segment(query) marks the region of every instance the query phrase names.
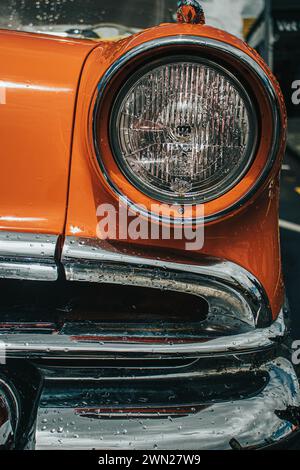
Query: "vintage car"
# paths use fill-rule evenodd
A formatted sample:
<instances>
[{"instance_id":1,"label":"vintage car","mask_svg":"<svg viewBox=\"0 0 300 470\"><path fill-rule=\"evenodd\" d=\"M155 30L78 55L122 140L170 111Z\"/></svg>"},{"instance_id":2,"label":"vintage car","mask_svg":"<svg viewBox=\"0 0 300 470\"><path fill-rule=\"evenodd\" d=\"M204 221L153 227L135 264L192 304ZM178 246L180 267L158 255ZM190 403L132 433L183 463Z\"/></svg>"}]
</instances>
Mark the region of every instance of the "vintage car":
<instances>
[{"instance_id":1,"label":"vintage car","mask_svg":"<svg viewBox=\"0 0 300 470\"><path fill-rule=\"evenodd\" d=\"M298 379L291 358L288 309L282 276L278 223L279 177L285 148L287 122L284 102L278 83L259 55L240 39L205 24L204 12L196 0L179 1L177 16L175 1L130 0L121 5L106 1L2 2L20 6L0 32L0 126L1 140L0 231L0 446L7 449L256 449L283 446L298 436L300 395ZM43 9L55 7L67 9L51 22ZM40 13L37 20L30 22L30 16L38 5Z\"/></svg>"}]
</instances>

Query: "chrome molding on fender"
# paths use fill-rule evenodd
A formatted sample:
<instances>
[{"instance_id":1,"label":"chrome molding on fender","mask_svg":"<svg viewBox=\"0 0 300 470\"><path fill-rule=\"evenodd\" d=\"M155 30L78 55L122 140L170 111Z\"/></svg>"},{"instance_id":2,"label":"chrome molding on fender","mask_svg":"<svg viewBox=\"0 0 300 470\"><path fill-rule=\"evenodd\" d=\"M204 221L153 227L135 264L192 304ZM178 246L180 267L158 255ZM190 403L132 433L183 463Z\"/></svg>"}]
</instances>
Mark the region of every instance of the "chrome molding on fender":
<instances>
[{"instance_id":1,"label":"chrome molding on fender","mask_svg":"<svg viewBox=\"0 0 300 470\"><path fill-rule=\"evenodd\" d=\"M147 257L142 253L124 254L105 242L93 239L82 239L74 237L66 237L62 255L62 263L65 270L67 280L74 281L95 282L115 284L122 284L183 292L206 298L212 310L222 307L229 318L233 312L238 312L243 321L253 327L258 326L269 326L272 321L272 317L266 293L256 278L247 271L236 264L215 258L202 258L201 264L187 261L183 262Z\"/></svg>"},{"instance_id":2,"label":"chrome molding on fender","mask_svg":"<svg viewBox=\"0 0 300 470\"><path fill-rule=\"evenodd\" d=\"M204 298L208 304L207 325L211 327L215 325L225 333L205 341L176 344L168 343L164 344L139 342L97 341L92 335L83 341L67 333L62 334L16 333L17 332L0 334L0 339L4 343L8 357L22 357L26 355L41 357L85 357L131 354L140 356L151 355L178 355L183 354L189 357L196 357L208 354L218 354L244 352L257 349L270 348L277 342L285 337L287 331L283 310L274 324L267 297L260 283L248 272L236 264L212 258L201 258L201 264L197 259L197 265L187 259L180 263L176 257L164 260L140 253L122 253L108 243L98 240L67 237L63 249L61 263L68 281L79 281L92 283L115 284L179 292Z\"/></svg>"},{"instance_id":3,"label":"chrome molding on fender","mask_svg":"<svg viewBox=\"0 0 300 470\"><path fill-rule=\"evenodd\" d=\"M53 235L11 232L0 231L0 278L20 279L46 281L55 281L58 277L58 269L55 260L55 253L58 240L58 236Z\"/></svg>"}]
</instances>

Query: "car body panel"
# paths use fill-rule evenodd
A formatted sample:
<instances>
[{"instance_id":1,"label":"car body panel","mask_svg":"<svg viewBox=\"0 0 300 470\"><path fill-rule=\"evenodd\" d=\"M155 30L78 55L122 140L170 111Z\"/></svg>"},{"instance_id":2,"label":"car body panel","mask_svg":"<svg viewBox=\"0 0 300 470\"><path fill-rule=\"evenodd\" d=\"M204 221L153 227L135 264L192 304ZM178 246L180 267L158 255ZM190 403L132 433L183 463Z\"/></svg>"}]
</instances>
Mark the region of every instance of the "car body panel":
<instances>
[{"instance_id":1,"label":"car body panel","mask_svg":"<svg viewBox=\"0 0 300 470\"><path fill-rule=\"evenodd\" d=\"M1 164L0 207L0 230L56 234L63 234L67 201L68 181L73 120L79 79L84 61L95 45L89 41L67 40L49 36L1 30L0 35L0 88L1 92L0 107Z\"/></svg>"}]
</instances>

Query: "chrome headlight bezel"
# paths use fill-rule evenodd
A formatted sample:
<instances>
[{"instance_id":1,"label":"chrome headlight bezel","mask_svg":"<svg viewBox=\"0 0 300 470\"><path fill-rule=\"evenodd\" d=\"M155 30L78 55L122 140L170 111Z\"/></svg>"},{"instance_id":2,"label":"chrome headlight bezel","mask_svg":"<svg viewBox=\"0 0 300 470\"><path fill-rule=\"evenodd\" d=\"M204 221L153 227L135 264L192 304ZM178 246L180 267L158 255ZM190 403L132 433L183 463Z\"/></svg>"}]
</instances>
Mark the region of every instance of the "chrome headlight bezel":
<instances>
[{"instance_id":1,"label":"chrome headlight bezel","mask_svg":"<svg viewBox=\"0 0 300 470\"><path fill-rule=\"evenodd\" d=\"M171 56L158 58L141 67L132 74L122 85L113 103L110 118L109 130L110 142L114 157L120 170L132 185L151 198L158 201L170 204L199 204L213 200L223 195L235 186L245 175L251 166L257 149L258 135L258 118L254 103L255 101L251 94L241 82L228 68L213 60L194 54L177 53ZM215 71L225 77L232 86L240 95L245 105L249 119L249 134L247 147L242 157L239 165L234 167L232 172L215 186L212 186L210 182L204 183L202 190L198 191L194 194L188 194L181 196L165 191L158 186L148 184L136 175L130 166L126 161L123 155L120 142L118 124L120 121L120 115L125 97L133 89L140 79L160 67L174 64L187 63L203 65Z\"/></svg>"}]
</instances>

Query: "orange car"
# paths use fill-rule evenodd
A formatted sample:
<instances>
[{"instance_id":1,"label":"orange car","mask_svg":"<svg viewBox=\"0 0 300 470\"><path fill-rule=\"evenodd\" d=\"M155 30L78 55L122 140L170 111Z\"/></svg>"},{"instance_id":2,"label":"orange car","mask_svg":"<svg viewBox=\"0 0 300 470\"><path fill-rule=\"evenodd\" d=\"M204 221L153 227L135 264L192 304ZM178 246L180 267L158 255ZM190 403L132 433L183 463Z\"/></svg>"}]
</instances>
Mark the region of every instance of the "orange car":
<instances>
[{"instance_id":1,"label":"orange car","mask_svg":"<svg viewBox=\"0 0 300 470\"><path fill-rule=\"evenodd\" d=\"M179 1L177 15L175 1L128 0L123 7L106 0L33 2L32 1L1 2L0 59L0 127L1 139L0 240L1 313L0 320L0 444L3 448L34 449L254 449L282 445L299 433L300 391L289 348L288 315L281 269L278 222L279 176L285 148L287 123L284 101L277 81L259 55L238 38L205 24L204 12L196 0Z\"/></svg>"}]
</instances>

